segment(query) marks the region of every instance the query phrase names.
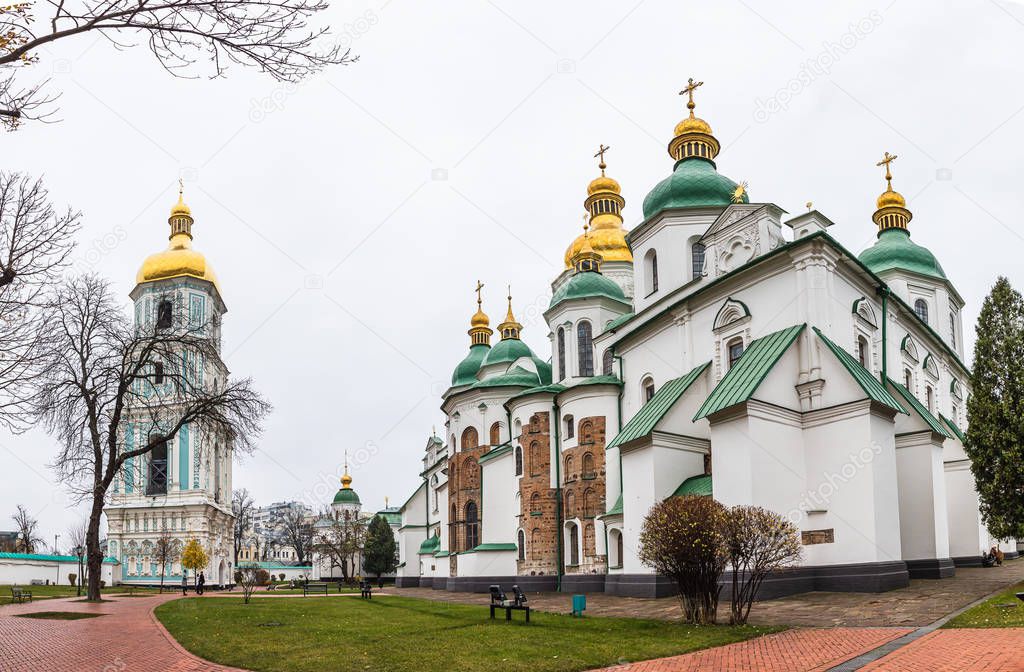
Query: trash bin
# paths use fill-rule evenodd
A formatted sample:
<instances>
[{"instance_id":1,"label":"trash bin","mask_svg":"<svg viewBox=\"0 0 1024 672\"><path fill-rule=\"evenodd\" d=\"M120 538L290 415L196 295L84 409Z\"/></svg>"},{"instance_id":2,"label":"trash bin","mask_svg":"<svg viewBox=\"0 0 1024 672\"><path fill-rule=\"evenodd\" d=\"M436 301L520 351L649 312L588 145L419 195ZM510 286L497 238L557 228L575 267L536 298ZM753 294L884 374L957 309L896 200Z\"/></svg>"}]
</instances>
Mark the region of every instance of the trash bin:
<instances>
[{"instance_id":1,"label":"trash bin","mask_svg":"<svg viewBox=\"0 0 1024 672\"><path fill-rule=\"evenodd\" d=\"M572 616L582 616L583 612L586 608L586 596L582 594L574 594L572 597Z\"/></svg>"}]
</instances>

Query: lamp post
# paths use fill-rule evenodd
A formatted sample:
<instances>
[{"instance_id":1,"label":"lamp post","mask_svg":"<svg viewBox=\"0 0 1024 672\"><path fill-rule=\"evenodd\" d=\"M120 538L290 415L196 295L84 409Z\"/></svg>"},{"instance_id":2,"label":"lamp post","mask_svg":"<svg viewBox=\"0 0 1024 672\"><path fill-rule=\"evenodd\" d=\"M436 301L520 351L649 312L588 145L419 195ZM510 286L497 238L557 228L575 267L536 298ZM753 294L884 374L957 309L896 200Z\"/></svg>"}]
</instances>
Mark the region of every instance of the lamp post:
<instances>
[{"instance_id":1,"label":"lamp post","mask_svg":"<svg viewBox=\"0 0 1024 672\"><path fill-rule=\"evenodd\" d=\"M81 597L81 588L83 581L83 547L79 545L72 550L78 559L78 579L76 583L77 587L77 596Z\"/></svg>"},{"instance_id":2,"label":"lamp post","mask_svg":"<svg viewBox=\"0 0 1024 672\"><path fill-rule=\"evenodd\" d=\"M59 585L60 571L60 563L58 559L56 562L56 580L55 585ZM57 547L57 541L60 535L55 533L54 538L53 552L55 556L59 555Z\"/></svg>"}]
</instances>

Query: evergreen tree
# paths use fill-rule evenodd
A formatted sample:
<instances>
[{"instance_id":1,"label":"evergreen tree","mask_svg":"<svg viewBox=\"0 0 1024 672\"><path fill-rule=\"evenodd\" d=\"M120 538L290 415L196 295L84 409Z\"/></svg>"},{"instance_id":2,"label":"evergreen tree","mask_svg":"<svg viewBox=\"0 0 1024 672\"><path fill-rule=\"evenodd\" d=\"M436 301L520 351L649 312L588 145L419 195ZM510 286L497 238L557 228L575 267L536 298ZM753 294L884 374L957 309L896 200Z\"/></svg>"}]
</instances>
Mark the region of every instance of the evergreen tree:
<instances>
[{"instance_id":1,"label":"evergreen tree","mask_svg":"<svg viewBox=\"0 0 1024 672\"><path fill-rule=\"evenodd\" d=\"M376 515L369 525L367 536L363 552L363 568L367 573L375 575L378 581L381 575L393 572L397 566L397 546L391 527L383 516Z\"/></svg>"},{"instance_id":2,"label":"evergreen tree","mask_svg":"<svg viewBox=\"0 0 1024 672\"><path fill-rule=\"evenodd\" d=\"M982 517L991 534L998 538L1024 537L1024 300L1005 277L1000 277L984 302L977 323L977 340L974 352L971 393L967 403L968 426L965 449L971 461L972 471L980 497Z\"/></svg>"}]
</instances>

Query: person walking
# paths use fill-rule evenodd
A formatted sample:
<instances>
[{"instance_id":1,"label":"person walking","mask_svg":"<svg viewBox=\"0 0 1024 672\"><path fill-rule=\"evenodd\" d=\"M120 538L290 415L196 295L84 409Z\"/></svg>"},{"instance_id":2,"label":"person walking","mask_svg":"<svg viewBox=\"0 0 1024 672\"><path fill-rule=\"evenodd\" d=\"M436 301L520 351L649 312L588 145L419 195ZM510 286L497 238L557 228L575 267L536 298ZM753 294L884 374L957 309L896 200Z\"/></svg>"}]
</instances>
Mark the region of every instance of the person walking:
<instances>
[{"instance_id":1,"label":"person walking","mask_svg":"<svg viewBox=\"0 0 1024 672\"><path fill-rule=\"evenodd\" d=\"M183 596L187 596L187 572L183 570L183 573L181 583L181 587L183 592Z\"/></svg>"},{"instance_id":2,"label":"person walking","mask_svg":"<svg viewBox=\"0 0 1024 672\"><path fill-rule=\"evenodd\" d=\"M204 593L205 579L204 573L201 571L198 580L198 586L197 592L200 596Z\"/></svg>"}]
</instances>

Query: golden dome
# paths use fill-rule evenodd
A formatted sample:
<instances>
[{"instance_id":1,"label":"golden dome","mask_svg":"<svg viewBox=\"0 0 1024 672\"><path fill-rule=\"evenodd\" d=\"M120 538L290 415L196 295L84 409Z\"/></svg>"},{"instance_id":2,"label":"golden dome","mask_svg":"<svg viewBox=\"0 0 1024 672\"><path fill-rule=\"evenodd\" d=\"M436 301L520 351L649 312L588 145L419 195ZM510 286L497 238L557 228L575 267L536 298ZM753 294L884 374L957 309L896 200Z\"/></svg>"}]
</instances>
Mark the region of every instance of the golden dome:
<instances>
[{"instance_id":1,"label":"golden dome","mask_svg":"<svg viewBox=\"0 0 1024 672\"><path fill-rule=\"evenodd\" d=\"M693 97L694 92L703 82L696 82L690 77L687 86L679 94L688 96L687 107L689 115L675 126L673 139L669 142L668 151L670 156L677 161L693 157L703 158L713 161L720 150L720 144L713 134L710 125L704 120L694 115L695 103Z\"/></svg>"},{"instance_id":2,"label":"golden dome","mask_svg":"<svg viewBox=\"0 0 1024 672\"><path fill-rule=\"evenodd\" d=\"M471 319L471 327L467 332L471 338L471 345L490 345L490 336L494 333L489 327L489 318L482 310L482 298L481 291L484 285L478 280L476 288L478 309Z\"/></svg>"},{"instance_id":3,"label":"golden dome","mask_svg":"<svg viewBox=\"0 0 1024 672\"><path fill-rule=\"evenodd\" d=\"M348 474L346 465L345 471L341 479L341 484L343 489L350 489L352 481L353 481L352 477Z\"/></svg>"},{"instance_id":4,"label":"golden dome","mask_svg":"<svg viewBox=\"0 0 1024 672\"><path fill-rule=\"evenodd\" d=\"M891 186L877 198L876 204L878 209L890 206L906 207L906 202L904 198L900 193L892 190Z\"/></svg>"},{"instance_id":5,"label":"golden dome","mask_svg":"<svg viewBox=\"0 0 1024 672\"><path fill-rule=\"evenodd\" d=\"M886 172L885 178L887 182L887 188L876 200L877 209L872 217L879 229L879 234L884 230L892 228L907 229L907 225L913 216L906 206L906 200L900 193L893 190L892 185L891 163L898 157L885 152L882 161L878 162L877 166L885 166Z\"/></svg>"},{"instance_id":6,"label":"golden dome","mask_svg":"<svg viewBox=\"0 0 1024 672\"><path fill-rule=\"evenodd\" d=\"M605 262L627 261L632 262L633 258L626 240L626 232L622 227L623 219L621 213L626 201L621 195L621 187L617 181L605 175L606 164L604 160L604 153L610 149L602 144L595 158L600 157L599 168L602 174L590 182L587 188L587 197L584 202L590 231L577 236L567 249L564 256L565 268L572 268L574 259L587 243L601 258Z\"/></svg>"},{"instance_id":7,"label":"golden dome","mask_svg":"<svg viewBox=\"0 0 1024 672\"><path fill-rule=\"evenodd\" d=\"M489 326L489 318L478 306L478 310L471 319L471 326L476 327L485 327Z\"/></svg>"},{"instance_id":8,"label":"golden dome","mask_svg":"<svg viewBox=\"0 0 1024 672\"><path fill-rule=\"evenodd\" d=\"M218 282L212 267L206 259L204 255L192 248L192 239L191 228L193 221L189 207L184 203L182 194L179 190L179 200L172 208L168 222L171 228L170 242L167 249L147 257L138 271L136 278L137 284L177 277L192 277L211 282L220 291Z\"/></svg>"},{"instance_id":9,"label":"golden dome","mask_svg":"<svg viewBox=\"0 0 1024 672\"><path fill-rule=\"evenodd\" d=\"M600 192L610 192L616 194L621 194L621 188L619 183L615 180L602 174L600 177L594 179L588 186L587 191L588 195L593 195Z\"/></svg>"},{"instance_id":10,"label":"golden dome","mask_svg":"<svg viewBox=\"0 0 1024 672\"><path fill-rule=\"evenodd\" d=\"M700 118L693 116L691 111L691 116L684 119L677 124L674 130L674 135L678 136L687 133L703 133L708 135L712 135L712 130L710 126L707 122Z\"/></svg>"},{"instance_id":11,"label":"golden dome","mask_svg":"<svg viewBox=\"0 0 1024 672\"><path fill-rule=\"evenodd\" d=\"M629 262L633 261L632 253L626 241L626 231L621 228L607 228L599 229L595 228L589 232L589 235L585 233L578 236L567 249L565 255L565 268L572 268L572 260L587 244L594 252L599 253L604 263L618 261Z\"/></svg>"}]
</instances>

